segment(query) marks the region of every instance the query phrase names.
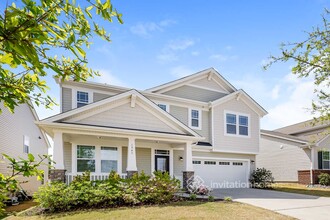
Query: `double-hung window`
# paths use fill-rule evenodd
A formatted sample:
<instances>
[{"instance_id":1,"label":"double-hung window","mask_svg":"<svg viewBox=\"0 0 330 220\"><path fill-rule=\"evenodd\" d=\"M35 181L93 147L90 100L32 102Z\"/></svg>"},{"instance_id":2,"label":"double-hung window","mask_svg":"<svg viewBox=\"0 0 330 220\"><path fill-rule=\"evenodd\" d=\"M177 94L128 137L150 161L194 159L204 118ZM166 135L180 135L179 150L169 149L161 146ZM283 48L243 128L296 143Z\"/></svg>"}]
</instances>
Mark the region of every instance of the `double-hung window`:
<instances>
[{"instance_id":1,"label":"double-hung window","mask_svg":"<svg viewBox=\"0 0 330 220\"><path fill-rule=\"evenodd\" d=\"M245 115L230 113L226 113L225 116L226 116L225 129L225 133L230 135L249 136L249 117Z\"/></svg>"},{"instance_id":2,"label":"double-hung window","mask_svg":"<svg viewBox=\"0 0 330 220\"><path fill-rule=\"evenodd\" d=\"M23 137L23 153L29 154L27 153L29 153L29 149L30 141L29 136L25 135Z\"/></svg>"},{"instance_id":3,"label":"double-hung window","mask_svg":"<svg viewBox=\"0 0 330 220\"><path fill-rule=\"evenodd\" d=\"M77 91L77 108L87 105L89 103L89 99L88 92Z\"/></svg>"},{"instance_id":4,"label":"double-hung window","mask_svg":"<svg viewBox=\"0 0 330 220\"><path fill-rule=\"evenodd\" d=\"M201 129L201 112L200 110L192 109L190 111L190 118L189 116L190 121L189 123L191 128L197 129Z\"/></svg>"},{"instance_id":5,"label":"double-hung window","mask_svg":"<svg viewBox=\"0 0 330 220\"><path fill-rule=\"evenodd\" d=\"M104 173L111 173L109 172L114 171L118 172L117 168L118 166L118 151L116 147L103 147L102 145L101 150L101 172Z\"/></svg>"},{"instance_id":6,"label":"double-hung window","mask_svg":"<svg viewBox=\"0 0 330 220\"><path fill-rule=\"evenodd\" d=\"M318 153L319 161L318 159L319 163L319 169L326 169L326 170L330 169L330 151L319 151Z\"/></svg>"},{"instance_id":7,"label":"double-hung window","mask_svg":"<svg viewBox=\"0 0 330 220\"><path fill-rule=\"evenodd\" d=\"M84 172L86 171L95 172L95 146L78 145L77 148L77 172Z\"/></svg>"}]
</instances>

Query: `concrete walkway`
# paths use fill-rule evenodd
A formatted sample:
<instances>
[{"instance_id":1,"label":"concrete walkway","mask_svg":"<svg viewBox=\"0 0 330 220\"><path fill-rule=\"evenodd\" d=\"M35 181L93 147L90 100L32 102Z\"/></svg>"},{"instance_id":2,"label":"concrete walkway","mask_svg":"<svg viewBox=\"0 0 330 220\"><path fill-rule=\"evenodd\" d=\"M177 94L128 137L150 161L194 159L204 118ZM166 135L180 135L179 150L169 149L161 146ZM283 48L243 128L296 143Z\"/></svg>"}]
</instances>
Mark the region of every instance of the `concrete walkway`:
<instances>
[{"instance_id":1,"label":"concrete walkway","mask_svg":"<svg viewBox=\"0 0 330 220\"><path fill-rule=\"evenodd\" d=\"M215 189L211 192L213 196L224 198L224 197L229 196L235 201L236 201L248 204L267 209L289 216L300 219L305 220L317 219L318 220L330 220L330 197L321 197L298 194L288 193L276 191L269 190L249 189Z\"/></svg>"}]
</instances>

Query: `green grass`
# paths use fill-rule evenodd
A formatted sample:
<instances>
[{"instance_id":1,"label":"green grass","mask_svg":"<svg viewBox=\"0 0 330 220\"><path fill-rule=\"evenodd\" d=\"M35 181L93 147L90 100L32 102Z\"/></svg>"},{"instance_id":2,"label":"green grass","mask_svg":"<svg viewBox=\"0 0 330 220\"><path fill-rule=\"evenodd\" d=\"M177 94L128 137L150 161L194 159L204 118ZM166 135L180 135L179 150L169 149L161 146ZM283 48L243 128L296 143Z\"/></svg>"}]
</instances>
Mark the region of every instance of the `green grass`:
<instances>
[{"instance_id":1,"label":"green grass","mask_svg":"<svg viewBox=\"0 0 330 220\"><path fill-rule=\"evenodd\" d=\"M277 191L281 191L285 192L303 194L317 196L330 197L330 189L328 188L309 188L305 186L307 185L292 183L278 183L273 185L274 188L273 189Z\"/></svg>"},{"instance_id":2,"label":"green grass","mask_svg":"<svg viewBox=\"0 0 330 220\"><path fill-rule=\"evenodd\" d=\"M171 204L158 206L144 206L131 208L131 207L94 210L79 211L62 213L63 214L56 214L45 216L32 216L28 217L24 216L20 217L9 217L10 220L27 219L27 220L50 219L63 219L72 220L95 219L123 219L128 220L132 219L136 220L147 219L221 219L294 219L271 211L241 203L233 202L208 202L206 203L194 201L196 202L189 201L191 202L179 202Z\"/></svg>"}]
</instances>

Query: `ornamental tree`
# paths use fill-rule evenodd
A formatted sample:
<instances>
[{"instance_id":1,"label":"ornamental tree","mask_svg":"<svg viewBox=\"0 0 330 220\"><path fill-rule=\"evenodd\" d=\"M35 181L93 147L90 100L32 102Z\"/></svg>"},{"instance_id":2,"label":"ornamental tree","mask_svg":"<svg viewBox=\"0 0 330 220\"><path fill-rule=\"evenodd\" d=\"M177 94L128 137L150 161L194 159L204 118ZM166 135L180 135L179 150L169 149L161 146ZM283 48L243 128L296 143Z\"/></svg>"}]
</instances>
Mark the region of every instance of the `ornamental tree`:
<instances>
[{"instance_id":1,"label":"ornamental tree","mask_svg":"<svg viewBox=\"0 0 330 220\"><path fill-rule=\"evenodd\" d=\"M110 37L106 30L96 22L96 18L101 18L108 22L113 22L113 18L122 24L121 14L117 12L109 0L85 0L78 3L74 0L21 0L6 6L4 11L0 15L0 100L12 113L17 105L22 103L26 103L30 100L39 106L41 104L48 108L55 104L54 100L49 96L45 94L48 89L45 81L45 77L50 74L57 78L64 80L70 78L76 81L85 81L88 77L92 77L99 74L87 66L88 61L85 50L91 45L90 41L94 36L98 36L106 41L110 41Z\"/></svg>"}]
</instances>

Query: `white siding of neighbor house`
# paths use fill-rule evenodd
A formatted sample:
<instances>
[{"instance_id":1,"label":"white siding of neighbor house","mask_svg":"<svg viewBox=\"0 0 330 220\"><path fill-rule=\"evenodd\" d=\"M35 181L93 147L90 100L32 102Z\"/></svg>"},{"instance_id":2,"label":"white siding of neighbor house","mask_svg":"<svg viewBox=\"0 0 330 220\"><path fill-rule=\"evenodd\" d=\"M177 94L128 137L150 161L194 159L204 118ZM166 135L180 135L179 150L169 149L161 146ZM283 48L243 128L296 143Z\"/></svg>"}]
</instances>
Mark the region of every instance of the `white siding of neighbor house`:
<instances>
[{"instance_id":1,"label":"white siding of neighbor house","mask_svg":"<svg viewBox=\"0 0 330 220\"><path fill-rule=\"evenodd\" d=\"M150 175L151 175L151 148L136 148L136 156L138 172L140 173L143 171L145 174Z\"/></svg>"},{"instance_id":2,"label":"white siding of neighbor house","mask_svg":"<svg viewBox=\"0 0 330 220\"><path fill-rule=\"evenodd\" d=\"M261 135L260 148L260 152L256 158L256 164L258 168L265 168L272 171L275 181L286 182L298 182L298 170L310 170L310 150L306 149L306 150L300 148L295 143L283 140L277 138L269 137ZM282 149L280 148L282 144Z\"/></svg>"},{"instance_id":3,"label":"white siding of neighbor house","mask_svg":"<svg viewBox=\"0 0 330 220\"><path fill-rule=\"evenodd\" d=\"M96 114L87 118L78 121L75 123L79 123L92 125L107 126L124 128L150 130L154 131L167 132L179 133L177 131L167 125L163 121L147 111L137 103L133 109L130 105L130 102L106 111L101 113Z\"/></svg>"},{"instance_id":4,"label":"white siding of neighbor house","mask_svg":"<svg viewBox=\"0 0 330 220\"><path fill-rule=\"evenodd\" d=\"M93 102L96 102L104 99L107 98L112 97L110 95L102 93L98 93L94 92L93 95Z\"/></svg>"},{"instance_id":5,"label":"white siding of neighbor house","mask_svg":"<svg viewBox=\"0 0 330 220\"><path fill-rule=\"evenodd\" d=\"M67 142L64 142L64 147L63 145L64 151L64 166L66 170L66 172L71 173L72 171L72 144Z\"/></svg>"},{"instance_id":6,"label":"white siding of neighbor house","mask_svg":"<svg viewBox=\"0 0 330 220\"><path fill-rule=\"evenodd\" d=\"M180 87L179 87L169 91L163 93L163 94L178 97L183 98L200 101L206 102L213 101L220 98L225 96L226 94L219 92L203 89L185 85Z\"/></svg>"},{"instance_id":7,"label":"white siding of neighbor house","mask_svg":"<svg viewBox=\"0 0 330 220\"><path fill-rule=\"evenodd\" d=\"M69 88L62 87L62 112L64 112L68 111L72 109L72 90L73 89Z\"/></svg>"},{"instance_id":8,"label":"white siding of neighbor house","mask_svg":"<svg viewBox=\"0 0 330 220\"><path fill-rule=\"evenodd\" d=\"M33 115L27 104L23 104L15 107L15 113L13 114L8 111L6 107L5 108L1 102L0 107L2 109L2 113L0 115L0 160L2 160L6 163L0 163L0 173L7 174L11 171L7 168L8 164L8 161L2 157L2 154L6 154L17 159L20 157L27 158L27 154L23 153L23 136L26 135L29 137L30 143L29 150L35 157L38 161L38 155L48 154L48 147L46 141L39 128L35 125L34 121L36 120ZM31 193L36 191L41 184L41 181L38 181L35 176L30 178L20 178L20 180L28 180L28 182L20 185L28 192ZM48 168L44 166L39 167L45 171L45 182L48 178Z\"/></svg>"},{"instance_id":9,"label":"white siding of neighbor house","mask_svg":"<svg viewBox=\"0 0 330 220\"><path fill-rule=\"evenodd\" d=\"M259 117L246 103L242 101L243 97L239 100L234 99L222 104L215 106L213 110L214 124L214 141L213 145L216 150L222 150L234 152L246 152L257 153L259 149L259 139L260 121ZM249 137L245 136L231 136L225 135L225 111L236 113L247 114L249 115Z\"/></svg>"},{"instance_id":10,"label":"white siding of neighbor house","mask_svg":"<svg viewBox=\"0 0 330 220\"><path fill-rule=\"evenodd\" d=\"M216 90L220 92L227 93L223 87L218 84L213 80L209 80L206 78L199 80L192 83L190 84L203 87L208 88L214 90Z\"/></svg>"}]
</instances>

